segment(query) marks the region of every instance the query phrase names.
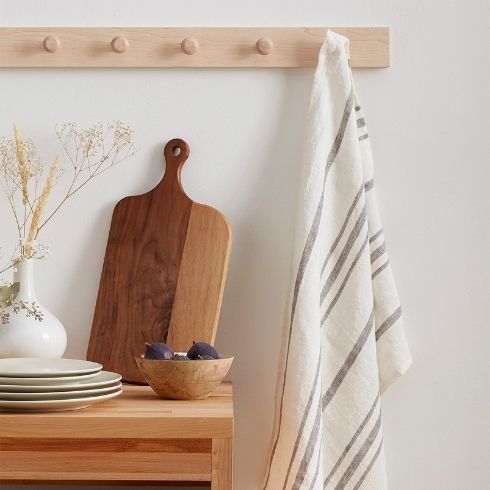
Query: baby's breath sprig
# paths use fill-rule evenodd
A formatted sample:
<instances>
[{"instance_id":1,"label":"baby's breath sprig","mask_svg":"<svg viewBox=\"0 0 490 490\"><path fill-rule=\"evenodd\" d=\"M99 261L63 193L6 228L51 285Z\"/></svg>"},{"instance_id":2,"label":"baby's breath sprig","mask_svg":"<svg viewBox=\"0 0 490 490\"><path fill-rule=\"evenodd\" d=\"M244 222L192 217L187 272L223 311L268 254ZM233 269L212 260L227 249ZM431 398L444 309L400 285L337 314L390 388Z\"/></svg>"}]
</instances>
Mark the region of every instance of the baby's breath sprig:
<instances>
[{"instance_id":1,"label":"baby's breath sprig","mask_svg":"<svg viewBox=\"0 0 490 490\"><path fill-rule=\"evenodd\" d=\"M91 181L109 169L134 155L136 151L134 144L134 131L126 124L120 121L114 121L110 123L99 123L86 129L80 129L74 122L66 122L56 127L55 131L64 152L70 163L69 168L70 179L68 185L59 202L48 209L48 203L53 187L60 181L64 171L58 164L58 157L54 158L49 166L45 165L38 156L34 143L29 139L23 139L19 130L14 124L14 138L0 138L0 188L6 197L8 206L12 213L17 229L18 245L8 264L0 268L0 275L20 261L31 258L41 258L49 254L49 247L38 241L39 233L71 197ZM35 306L19 303L16 311L25 310L27 314L41 320ZM0 306L0 324L9 320Z\"/></svg>"},{"instance_id":2,"label":"baby's breath sprig","mask_svg":"<svg viewBox=\"0 0 490 490\"><path fill-rule=\"evenodd\" d=\"M134 144L134 131L127 125L120 121L115 121L108 124L99 123L87 129L79 129L76 124L72 122L64 123L56 127L56 134L71 164L71 181L64 196L48 217L36 227L36 231L31 238L35 240L41 230L52 218L65 202L89 182L110 168L133 156L136 152Z\"/></svg>"}]
</instances>

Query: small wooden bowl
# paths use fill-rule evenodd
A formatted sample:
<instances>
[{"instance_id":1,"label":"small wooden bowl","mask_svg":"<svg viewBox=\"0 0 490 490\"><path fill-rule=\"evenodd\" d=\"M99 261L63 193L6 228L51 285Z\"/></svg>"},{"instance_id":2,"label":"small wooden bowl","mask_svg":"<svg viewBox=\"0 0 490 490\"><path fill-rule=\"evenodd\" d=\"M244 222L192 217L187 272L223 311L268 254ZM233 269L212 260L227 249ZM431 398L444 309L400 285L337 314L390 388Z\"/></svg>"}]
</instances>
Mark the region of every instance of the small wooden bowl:
<instances>
[{"instance_id":1,"label":"small wooden bowl","mask_svg":"<svg viewBox=\"0 0 490 490\"><path fill-rule=\"evenodd\" d=\"M201 399L207 398L223 380L230 368L234 358L232 357L213 360L160 360L146 359L142 356L136 356L135 360L145 380L160 398L184 400Z\"/></svg>"}]
</instances>

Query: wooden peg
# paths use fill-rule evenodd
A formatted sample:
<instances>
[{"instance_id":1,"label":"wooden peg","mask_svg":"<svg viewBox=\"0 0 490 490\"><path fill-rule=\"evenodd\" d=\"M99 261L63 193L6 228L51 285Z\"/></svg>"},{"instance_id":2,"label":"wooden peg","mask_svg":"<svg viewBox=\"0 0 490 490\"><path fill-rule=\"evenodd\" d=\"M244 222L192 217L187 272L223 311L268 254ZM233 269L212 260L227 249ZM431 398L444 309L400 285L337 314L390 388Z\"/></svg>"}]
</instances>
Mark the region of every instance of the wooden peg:
<instances>
[{"instance_id":1,"label":"wooden peg","mask_svg":"<svg viewBox=\"0 0 490 490\"><path fill-rule=\"evenodd\" d=\"M199 48L199 44L197 40L197 39L188 37L183 40L181 44L181 48L184 53L188 55L192 55L196 53L197 52Z\"/></svg>"},{"instance_id":2,"label":"wooden peg","mask_svg":"<svg viewBox=\"0 0 490 490\"><path fill-rule=\"evenodd\" d=\"M112 49L116 52L121 54L126 52L128 50L129 46L129 42L126 37L119 36L117 36L113 38L111 43Z\"/></svg>"},{"instance_id":3,"label":"wooden peg","mask_svg":"<svg viewBox=\"0 0 490 490\"><path fill-rule=\"evenodd\" d=\"M264 55L268 55L272 50L273 46L273 42L268 38L262 37L256 42L256 48L259 54Z\"/></svg>"},{"instance_id":4,"label":"wooden peg","mask_svg":"<svg viewBox=\"0 0 490 490\"><path fill-rule=\"evenodd\" d=\"M49 35L51 36L46 36L43 42L43 46L46 51L50 53L54 53L59 50L60 45L60 41L58 37Z\"/></svg>"}]
</instances>

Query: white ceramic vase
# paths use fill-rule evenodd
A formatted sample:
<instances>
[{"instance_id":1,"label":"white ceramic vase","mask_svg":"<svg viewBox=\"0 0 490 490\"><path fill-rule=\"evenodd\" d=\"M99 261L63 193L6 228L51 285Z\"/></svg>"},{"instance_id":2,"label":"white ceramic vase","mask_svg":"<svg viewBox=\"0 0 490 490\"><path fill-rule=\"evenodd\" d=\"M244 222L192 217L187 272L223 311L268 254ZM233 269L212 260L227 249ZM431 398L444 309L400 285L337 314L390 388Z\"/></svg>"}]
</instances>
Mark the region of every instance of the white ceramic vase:
<instances>
[{"instance_id":1,"label":"white ceramic vase","mask_svg":"<svg viewBox=\"0 0 490 490\"><path fill-rule=\"evenodd\" d=\"M14 282L20 282L19 292L15 298L15 302L24 301L29 304L35 303L44 318L40 321L31 316L27 316L26 311L21 309L18 313L13 312L13 306L6 309L9 314L9 323L0 326L0 358L17 357L61 358L65 352L67 340L65 328L58 319L38 302L34 286L34 259L28 259L17 263L14 269Z\"/></svg>"}]
</instances>

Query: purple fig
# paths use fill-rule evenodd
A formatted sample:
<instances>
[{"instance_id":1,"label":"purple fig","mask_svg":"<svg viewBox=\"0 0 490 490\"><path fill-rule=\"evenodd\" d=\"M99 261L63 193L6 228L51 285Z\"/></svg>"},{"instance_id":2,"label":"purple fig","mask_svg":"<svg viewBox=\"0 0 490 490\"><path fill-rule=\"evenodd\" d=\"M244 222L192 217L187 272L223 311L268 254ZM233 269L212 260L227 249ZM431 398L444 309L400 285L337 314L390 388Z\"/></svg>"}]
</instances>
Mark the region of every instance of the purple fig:
<instances>
[{"instance_id":1,"label":"purple fig","mask_svg":"<svg viewBox=\"0 0 490 490\"><path fill-rule=\"evenodd\" d=\"M187 357L192 360L195 360L199 358L199 356L208 356L214 359L218 359L219 355L215 348L209 344L202 342L198 342L193 344L193 346L188 350Z\"/></svg>"},{"instance_id":2,"label":"purple fig","mask_svg":"<svg viewBox=\"0 0 490 490\"><path fill-rule=\"evenodd\" d=\"M199 355L198 358L198 360L215 360L215 358L210 356L211 355Z\"/></svg>"},{"instance_id":3,"label":"purple fig","mask_svg":"<svg viewBox=\"0 0 490 490\"><path fill-rule=\"evenodd\" d=\"M170 347L164 343L160 342L155 342L151 344L146 342L146 348L144 356L146 359L161 360L170 360L174 358L174 353Z\"/></svg>"}]
</instances>

